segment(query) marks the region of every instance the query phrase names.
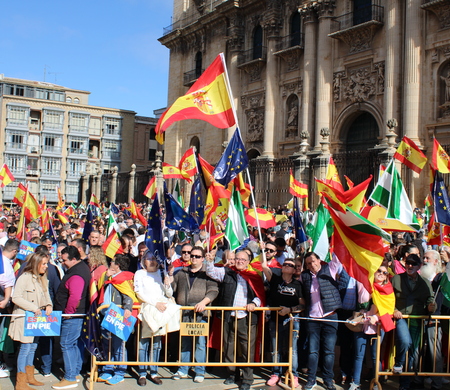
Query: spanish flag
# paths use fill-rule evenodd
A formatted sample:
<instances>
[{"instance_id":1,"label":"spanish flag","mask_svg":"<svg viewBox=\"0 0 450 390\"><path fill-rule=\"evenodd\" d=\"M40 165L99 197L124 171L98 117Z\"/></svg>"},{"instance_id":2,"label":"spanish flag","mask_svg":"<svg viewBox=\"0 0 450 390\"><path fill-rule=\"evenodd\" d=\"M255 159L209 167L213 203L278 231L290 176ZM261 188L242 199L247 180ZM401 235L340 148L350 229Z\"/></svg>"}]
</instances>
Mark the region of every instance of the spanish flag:
<instances>
[{"instance_id":1,"label":"spanish flag","mask_svg":"<svg viewBox=\"0 0 450 390\"><path fill-rule=\"evenodd\" d=\"M300 198L307 198L308 196L308 186L297 181L294 177L291 168L290 173L290 187L289 191L292 195L297 197Z\"/></svg>"},{"instance_id":2,"label":"spanish flag","mask_svg":"<svg viewBox=\"0 0 450 390\"><path fill-rule=\"evenodd\" d=\"M167 163L163 162L162 170L164 179L173 178L180 178L180 179L184 178L179 168L171 165Z\"/></svg>"},{"instance_id":3,"label":"spanish flag","mask_svg":"<svg viewBox=\"0 0 450 390\"><path fill-rule=\"evenodd\" d=\"M225 62L223 53L220 53L212 63L192 86L184 96L180 97L163 113L158 122L155 129L157 141L163 145L163 133L169 126L175 122L186 119L197 119L205 121L218 128L228 128L235 125L235 119L228 90L228 82L225 70Z\"/></svg>"},{"instance_id":4,"label":"spanish flag","mask_svg":"<svg viewBox=\"0 0 450 390\"><path fill-rule=\"evenodd\" d=\"M121 244L120 237L114 226L113 225L111 232L106 240L102 246L102 248L106 256L112 259L116 254L120 254L124 253Z\"/></svg>"},{"instance_id":5,"label":"spanish flag","mask_svg":"<svg viewBox=\"0 0 450 390\"><path fill-rule=\"evenodd\" d=\"M420 173L425 165L427 161L426 157L423 153L412 140L405 136L404 136L397 149L393 157L407 166L415 172Z\"/></svg>"},{"instance_id":6,"label":"spanish flag","mask_svg":"<svg viewBox=\"0 0 450 390\"><path fill-rule=\"evenodd\" d=\"M395 297L393 288L391 283L389 282L383 286L377 283L373 283L372 299L374 303L378 310L378 316L382 326L385 332L388 332L395 328L395 325L392 319L395 307Z\"/></svg>"},{"instance_id":7,"label":"spanish flag","mask_svg":"<svg viewBox=\"0 0 450 390\"><path fill-rule=\"evenodd\" d=\"M9 184L15 180L14 176L13 176L8 167L6 164L3 164L2 168L0 170L0 186L3 187Z\"/></svg>"},{"instance_id":8,"label":"spanish flag","mask_svg":"<svg viewBox=\"0 0 450 390\"><path fill-rule=\"evenodd\" d=\"M56 209L56 210L60 210L64 207L65 203L63 197L61 193L61 190L59 186L56 187L57 192L58 202Z\"/></svg>"},{"instance_id":9,"label":"spanish flag","mask_svg":"<svg viewBox=\"0 0 450 390\"><path fill-rule=\"evenodd\" d=\"M63 212L57 211L56 214L58 218L61 222L64 225L70 223L69 216Z\"/></svg>"},{"instance_id":10,"label":"spanish flag","mask_svg":"<svg viewBox=\"0 0 450 390\"><path fill-rule=\"evenodd\" d=\"M12 201L21 207L22 207L24 203L27 191L27 188L21 183L19 183L14 197Z\"/></svg>"},{"instance_id":11,"label":"spanish flag","mask_svg":"<svg viewBox=\"0 0 450 390\"><path fill-rule=\"evenodd\" d=\"M342 192L344 191L344 189L340 180L336 165L335 164L333 158L330 156L328 165L327 170L326 178L324 181L332 187Z\"/></svg>"},{"instance_id":12,"label":"spanish flag","mask_svg":"<svg viewBox=\"0 0 450 390\"><path fill-rule=\"evenodd\" d=\"M184 178L189 179L197 174L198 170L197 169L197 165L195 156L195 152L193 147L190 147L185 153L180 160L179 164L179 168Z\"/></svg>"},{"instance_id":13,"label":"spanish flag","mask_svg":"<svg viewBox=\"0 0 450 390\"><path fill-rule=\"evenodd\" d=\"M140 220L139 221L144 227L147 226L147 221L143 215L141 214L140 210L133 199L131 199L130 210L130 212L132 216L132 218L136 219Z\"/></svg>"},{"instance_id":14,"label":"spanish flag","mask_svg":"<svg viewBox=\"0 0 450 390\"><path fill-rule=\"evenodd\" d=\"M448 155L436 139L434 139L434 143L432 157L432 168L442 173L450 173L450 159Z\"/></svg>"},{"instance_id":15,"label":"spanish flag","mask_svg":"<svg viewBox=\"0 0 450 390\"><path fill-rule=\"evenodd\" d=\"M147 197L151 199L154 199L156 195L157 191L156 181L156 177L155 176L151 178L143 194Z\"/></svg>"}]
</instances>

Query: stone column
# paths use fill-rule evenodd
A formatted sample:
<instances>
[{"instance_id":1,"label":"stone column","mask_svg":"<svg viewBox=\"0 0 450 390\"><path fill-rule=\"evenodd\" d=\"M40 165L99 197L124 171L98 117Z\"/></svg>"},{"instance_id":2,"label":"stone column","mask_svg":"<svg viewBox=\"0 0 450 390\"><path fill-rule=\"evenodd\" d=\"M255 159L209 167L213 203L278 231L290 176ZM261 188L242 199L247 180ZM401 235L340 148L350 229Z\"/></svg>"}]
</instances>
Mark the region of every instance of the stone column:
<instances>
[{"instance_id":1,"label":"stone column","mask_svg":"<svg viewBox=\"0 0 450 390\"><path fill-rule=\"evenodd\" d=\"M384 118L385 122L392 118L400 118L399 103L399 93L401 81L400 66L401 59L399 55L401 51L401 6L399 0L392 0L386 3L386 21L385 25L386 39L385 79L384 100ZM387 128L384 128L380 133L383 138L381 145L387 145Z\"/></svg>"},{"instance_id":2,"label":"stone column","mask_svg":"<svg viewBox=\"0 0 450 390\"><path fill-rule=\"evenodd\" d=\"M301 135L302 143L301 141L299 152L300 156L294 160L294 177L302 183L307 184L309 189L308 198L310 198L311 189L310 180L310 171L309 166L310 160L306 154L309 147L308 141L310 134L306 130L302 130ZM305 205L306 199L299 199L301 209L303 210ZM309 209L309 203L308 206Z\"/></svg>"},{"instance_id":3,"label":"stone column","mask_svg":"<svg viewBox=\"0 0 450 390\"><path fill-rule=\"evenodd\" d=\"M134 199L135 193L135 183L136 165L134 164L132 164L130 173L128 191L128 198L130 199Z\"/></svg>"},{"instance_id":4,"label":"stone column","mask_svg":"<svg viewBox=\"0 0 450 390\"><path fill-rule=\"evenodd\" d=\"M335 5L335 0L324 0L321 2L317 2L314 8L318 11L319 21L317 47L317 65L316 70L317 74L316 87L316 108L315 125L314 150L321 151L320 138L320 130L323 128L331 128L331 113L332 91L332 62L331 58L332 44L332 38L328 37L330 31L331 19Z\"/></svg>"},{"instance_id":5,"label":"stone column","mask_svg":"<svg viewBox=\"0 0 450 390\"><path fill-rule=\"evenodd\" d=\"M89 177L87 173L83 172L81 172L82 187L81 190L81 201L83 204L87 204L87 199L88 181Z\"/></svg>"},{"instance_id":6,"label":"stone column","mask_svg":"<svg viewBox=\"0 0 450 390\"><path fill-rule=\"evenodd\" d=\"M275 113L276 109L279 105L279 60L274 54L277 50L277 43L279 39L279 33L282 26L282 14L281 5L279 0L268 0L264 23L264 29L266 33L268 43L267 52L266 72L265 95L265 111L264 126L263 153L261 157L270 159L274 159L274 147L276 122L275 121L276 117Z\"/></svg>"},{"instance_id":7,"label":"stone column","mask_svg":"<svg viewBox=\"0 0 450 390\"><path fill-rule=\"evenodd\" d=\"M404 40L405 44L404 67L403 100L404 104L402 122L403 134L408 136L420 147L419 132L421 122L420 111L420 95L421 75L420 68L421 64L422 30L421 19L420 15L424 12L420 6L422 1L418 0L405 0L405 11L405 35Z\"/></svg>"},{"instance_id":8,"label":"stone column","mask_svg":"<svg viewBox=\"0 0 450 390\"><path fill-rule=\"evenodd\" d=\"M101 199L102 194L101 193L101 181L102 175L100 167L97 167L96 174L97 172L96 179L96 192L95 192L99 198L100 201L103 201L103 199Z\"/></svg>"},{"instance_id":9,"label":"stone column","mask_svg":"<svg viewBox=\"0 0 450 390\"><path fill-rule=\"evenodd\" d=\"M304 35L305 39L304 46L304 60L303 83L302 106L302 119L301 130L308 132L310 136L315 134L314 130L315 96L315 87L316 79L315 75L316 67L316 44L317 22L314 10L306 5L300 10L303 17L304 23Z\"/></svg>"},{"instance_id":10,"label":"stone column","mask_svg":"<svg viewBox=\"0 0 450 390\"><path fill-rule=\"evenodd\" d=\"M109 198L110 198L110 202L114 203L116 202L117 188L117 182L118 170L117 166L116 166L111 169L112 171L112 177L110 189L110 193Z\"/></svg>"},{"instance_id":11,"label":"stone column","mask_svg":"<svg viewBox=\"0 0 450 390\"><path fill-rule=\"evenodd\" d=\"M161 151L157 151L155 155L155 165L154 174L156 178L157 191L160 205L162 201L161 201L163 193L164 180L162 172L162 153Z\"/></svg>"}]
</instances>

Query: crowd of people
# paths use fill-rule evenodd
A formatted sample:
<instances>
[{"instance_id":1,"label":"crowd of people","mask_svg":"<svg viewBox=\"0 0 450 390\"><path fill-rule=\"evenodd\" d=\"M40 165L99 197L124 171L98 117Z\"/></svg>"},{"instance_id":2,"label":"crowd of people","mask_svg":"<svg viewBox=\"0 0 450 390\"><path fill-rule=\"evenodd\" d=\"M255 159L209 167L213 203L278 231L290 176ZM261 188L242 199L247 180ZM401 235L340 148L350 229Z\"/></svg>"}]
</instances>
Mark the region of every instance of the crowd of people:
<instances>
[{"instance_id":1,"label":"crowd of people","mask_svg":"<svg viewBox=\"0 0 450 390\"><path fill-rule=\"evenodd\" d=\"M291 339L293 386L300 387L299 377L305 376L304 390L312 390L317 384L317 373L320 368L325 390L335 390L335 383L348 385L351 390L359 390L363 381L364 366L372 370L379 364L391 369L386 361L376 361L376 337L380 327L379 313L371 295L360 282L352 278L336 258L326 263L317 254L297 245L288 210L280 211L285 216L275 228L259 230L249 227L249 244L231 252L225 238L211 248L206 230L193 235L183 234L166 228L162 219L166 253L163 259L148 250L145 242L147 229L121 209L116 216L121 242L121 253L107 259L102 245L107 238L106 213L100 213L86 243L82 236L86 215L82 211L67 224L54 220L55 239L43 233L36 222L29 223L23 239L38 245L23 261L18 261L17 221L13 210L0 217L0 237L4 271L0 275L0 308L5 315L1 317L3 364L0 370L0 377L7 377L12 369L17 372L16 390L31 390L30 385L43 385L35 377L35 361L43 377L51 376L57 355L62 355L64 378L52 387L56 390L74 388L79 385L83 364L89 365L89 357L80 341L84 318L90 307L90 287L92 282L97 286L99 307L115 303L124 309L124 318L137 317L142 325L136 349L113 333L102 328L103 347L111 361L159 362L166 333L179 330L179 321L205 323L212 314L206 306L219 306L237 309L214 312L223 325L221 349L227 373L224 384L238 384L241 390L251 389L254 379L252 366L233 366L236 361L256 361L258 338L267 338L271 357L275 363L287 361ZM429 320L423 334L421 321L404 319L405 315L449 314L450 309L439 285L450 255L450 247L443 247L441 252L432 249L415 233L395 233L391 246L374 275L374 284L381 286L392 285L395 296L395 363L391 370L395 373L419 370L421 337L427 338L430 369L442 373L448 357L442 347L444 333L448 331L448 323ZM32 337L23 335L25 310L40 315L62 310L61 337ZM181 363L207 363L208 336L181 336L180 355L176 357ZM97 381L112 385L123 382L128 368L124 365L103 365ZM163 383L157 365L137 366L138 386L145 386L148 380L157 386ZM399 390L422 387L422 378L399 375ZM282 367L274 366L267 381L267 386L277 386L284 374ZM361 329L352 332L345 322L355 311L362 316ZM193 382L204 382L206 366L192 366ZM172 376L173 381L188 378L190 366L182 364ZM432 376L431 389L442 389L443 377ZM264 306L280 308L267 315L256 309ZM16 351L15 367L7 367L5 361ZM259 334L261 321L266 321L267 335ZM335 347L340 346L339 362L335 362ZM371 360L365 362L366 349L370 349ZM190 306L194 309L179 312L180 306ZM335 377L335 366L339 366L339 378ZM382 343L388 335L381 330Z\"/></svg>"}]
</instances>

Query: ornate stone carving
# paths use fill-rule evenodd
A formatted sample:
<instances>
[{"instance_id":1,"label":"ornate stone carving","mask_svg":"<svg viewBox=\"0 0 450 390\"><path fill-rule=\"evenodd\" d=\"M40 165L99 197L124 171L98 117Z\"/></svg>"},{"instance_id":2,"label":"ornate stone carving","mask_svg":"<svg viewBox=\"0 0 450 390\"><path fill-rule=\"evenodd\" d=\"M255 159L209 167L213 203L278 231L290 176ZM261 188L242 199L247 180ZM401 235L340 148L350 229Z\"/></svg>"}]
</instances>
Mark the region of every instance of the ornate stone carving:
<instances>
[{"instance_id":1,"label":"ornate stone carving","mask_svg":"<svg viewBox=\"0 0 450 390\"><path fill-rule=\"evenodd\" d=\"M249 95L245 95L241 96L241 105L244 109L249 108L257 108L264 107L265 101L265 94L263 93L257 93L259 94Z\"/></svg>"},{"instance_id":2,"label":"ornate stone carving","mask_svg":"<svg viewBox=\"0 0 450 390\"><path fill-rule=\"evenodd\" d=\"M228 39L227 40L228 45L231 51L242 50L245 40L244 23L244 19L239 12L234 12L230 17L230 25L227 32Z\"/></svg>"},{"instance_id":3,"label":"ornate stone carving","mask_svg":"<svg viewBox=\"0 0 450 390\"><path fill-rule=\"evenodd\" d=\"M431 62L434 63L438 63L439 61L439 50L435 49L431 55Z\"/></svg>"},{"instance_id":4,"label":"ornate stone carving","mask_svg":"<svg viewBox=\"0 0 450 390\"><path fill-rule=\"evenodd\" d=\"M247 74L249 74L249 82L253 82L258 81L261 79L261 72L265 64L265 61L259 61L255 60L257 61L251 61L251 62L240 65L239 68L244 69Z\"/></svg>"},{"instance_id":5,"label":"ornate stone carving","mask_svg":"<svg viewBox=\"0 0 450 390\"><path fill-rule=\"evenodd\" d=\"M261 109L251 109L247 110L246 114L247 118L247 142L258 142L263 140L264 128L264 110L260 108Z\"/></svg>"},{"instance_id":6,"label":"ornate stone carving","mask_svg":"<svg viewBox=\"0 0 450 390\"><path fill-rule=\"evenodd\" d=\"M286 97L287 96L295 93L297 94L301 94L302 92L303 82L302 78L299 78L298 80L287 83L282 86L282 97Z\"/></svg>"},{"instance_id":7,"label":"ornate stone carving","mask_svg":"<svg viewBox=\"0 0 450 390\"><path fill-rule=\"evenodd\" d=\"M450 28L450 3L446 0L442 0L438 1L433 1L426 4L422 5L422 8L430 11L434 13L438 19L440 24L440 28L445 29Z\"/></svg>"},{"instance_id":8,"label":"ornate stone carving","mask_svg":"<svg viewBox=\"0 0 450 390\"><path fill-rule=\"evenodd\" d=\"M375 95L384 93L384 62L373 64L373 69L370 65L362 66L342 72L335 72L333 80L333 97L336 102L344 100L348 100L352 103L366 101L374 97Z\"/></svg>"},{"instance_id":9,"label":"ornate stone carving","mask_svg":"<svg viewBox=\"0 0 450 390\"><path fill-rule=\"evenodd\" d=\"M299 106L299 98L295 95L291 95L288 100L287 107L288 110L287 115L285 136L286 140L293 139L298 136L298 128Z\"/></svg>"},{"instance_id":10,"label":"ornate stone carving","mask_svg":"<svg viewBox=\"0 0 450 390\"><path fill-rule=\"evenodd\" d=\"M323 139L325 140L328 136L329 138L330 132L328 127L324 127L320 129L320 134L322 138Z\"/></svg>"},{"instance_id":11,"label":"ornate stone carving","mask_svg":"<svg viewBox=\"0 0 450 390\"><path fill-rule=\"evenodd\" d=\"M320 17L329 17L333 16L333 13L336 6L335 4L335 0L321 0L323 1L318 1L313 3L312 6L319 16Z\"/></svg>"},{"instance_id":12,"label":"ornate stone carving","mask_svg":"<svg viewBox=\"0 0 450 390\"><path fill-rule=\"evenodd\" d=\"M440 49L443 54L444 55L446 59L450 58L450 46L445 46L447 47L443 47Z\"/></svg>"},{"instance_id":13,"label":"ornate stone carving","mask_svg":"<svg viewBox=\"0 0 450 390\"><path fill-rule=\"evenodd\" d=\"M306 5L306 4L301 8L300 12L303 18L304 23L313 22L316 20L316 13L314 9L311 5Z\"/></svg>"},{"instance_id":14,"label":"ornate stone carving","mask_svg":"<svg viewBox=\"0 0 450 390\"><path fill-rule=\"evenodd\" d=\"M264 28L268 36L278 36L283 24L282 9L282 5L280 0L267 0L266 4L266 11L264 15L264 23L263 21Z\"/></svg>"},{"instance_id":15,"label":"ornate stone carving","mask_svg":"<svg viewBox=\"0 0 450 390\"><path fill-rule=\"evenodd\" d=\"M289 72L294 70L298 70L300 66L300 57L301 51L297 48L290 48L292 49L288 49L275 53L279 56L285 61L286 65L286 71Z\"/></svg>"},{"instance_id":16,"label":"ornate stone carving","mask_svg":"<svg viewBox=\"0 0 450 390\"><path fill-rule=\"evenodd\" d=\"M195 5L197 9L200 13L200 14L204 14L203 13L205 6L205 0L194 0Z\"/></svg>"}]
</instances>

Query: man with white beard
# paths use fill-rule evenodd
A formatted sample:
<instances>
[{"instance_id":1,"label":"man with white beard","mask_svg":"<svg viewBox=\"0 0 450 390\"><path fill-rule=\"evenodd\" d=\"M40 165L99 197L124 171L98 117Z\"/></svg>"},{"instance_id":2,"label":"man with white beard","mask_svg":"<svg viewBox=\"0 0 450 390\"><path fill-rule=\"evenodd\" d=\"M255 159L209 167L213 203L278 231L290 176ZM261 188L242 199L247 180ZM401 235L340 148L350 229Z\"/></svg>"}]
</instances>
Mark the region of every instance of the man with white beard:
<instances>
[{"instance_id":1,"label":"man with white beard","mask_svg":"<svg viewBox=\"0 0 450 390\"><path fill-rule=\"evenodd\" d=\"M439 252L433 250L429 250L424 253L423 264L420 270L420 275L431 283L435 295L436 307L435 315L445 314L446 307L442 306L443 296L440 290L437 292L442 275L442 269L440 256ZM424 370L435 372L443 372L442 341L442 320L430 320L426 322L426 331L428 348L427 349L427 359L425 359L429 366ZM431 389L436 390L442 388L442 378L434 376L426 380L431 381ZM420 380L413 382L411 387L423 386L423 382ZM432 363L435 358L435 365ZM447 312L450 310L447 307Z\"/></svg>"}]
</instances>

